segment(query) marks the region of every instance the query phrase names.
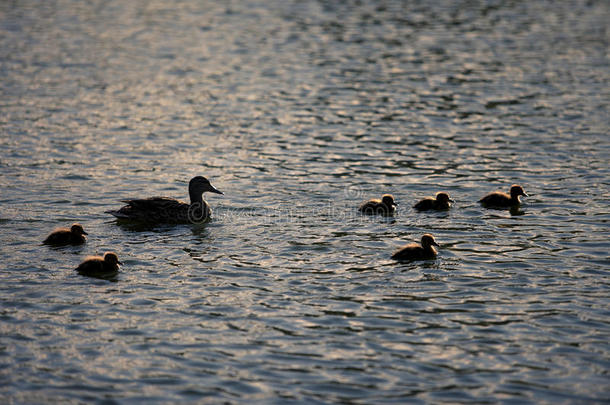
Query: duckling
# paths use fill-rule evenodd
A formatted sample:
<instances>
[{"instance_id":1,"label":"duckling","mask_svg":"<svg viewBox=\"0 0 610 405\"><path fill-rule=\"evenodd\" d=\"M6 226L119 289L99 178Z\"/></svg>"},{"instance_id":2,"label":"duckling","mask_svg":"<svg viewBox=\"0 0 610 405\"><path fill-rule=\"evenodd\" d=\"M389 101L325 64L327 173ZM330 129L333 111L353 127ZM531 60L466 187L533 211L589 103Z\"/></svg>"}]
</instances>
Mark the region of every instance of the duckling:
<instances>
[{"instance_id":1,"label":"duckling","mask_svg":"<svg viewBox=\"0 0 610 405\"><path fill-rule=\"evenodd\" d=\"M85 235L88 235L88 233L84 231L82 225L78 223L74 223L70 228L59 228L53 231L43 242L45 244L59 246L63 246L71 244L73 245L77 245L85 243L87 239Z\"/></svg>"},{"instance_id":2,"label":"duckling","mask_svg":"<svg viewBox=\"0 0 610 405\"><path fill-rule=\"evenodd\" d=\"M394 202L394 197L390 194L384 194L381 199L373 199L363 202L360 206L358 210L364 214L371 215L378 214L386 216L390 216L394 214L398 203Z\"/></svg>"},{"instance_id":3,"label":"duckling","mask_svg":"<svg viewBox=\"0 0 610 405\"><path fill-rule=\"evenodd\" d=\"M413 243L405 245L395 251L391 258L397 260L421 260L432 259L437 256L437 250L432 246L439 246L431 234L424 234L421 239L421 244Z\"/></svg>"},{"instance_id":4,"label":"duckling","mask_svg":"<svg viewBox=\"0 0 610 405\"><path fill-rule=\"evenodd\" d=\"M521 202L519 196L528 196L520 185L515 184L510 187L510 195L499 191L493 192L488 194L478 201L485 207L488 208L508 208L518 206Z\"/></svg>"},{"instance_id":5,"label":"duckling","mask_svg":"<svg viewBox=\"0 0 610 405\"><path fill-rule=\"evenodd\" d=\"M431 210L446 210L450 208L450 203L455 202L449 196L447 192L440 192L436 194L435 198L429 197L423 199L412 207L420 211Z\"/></svg>"},{"instance_id":6,"label":"duckling","mask_svg":"<svg viewBox=\"0 0 610 405\"><path fill-rule=\"evenodd\" d=\"M168 197L153 197L144 199L122 200L126 205L117 210L111 210L106 212L120 219L154 222L177 223L194 223L205 222L210 218L212 211L209 205L203 198L203 192L211 192L219 194L224 194L211 185L207 178L200 176L196 176L190 180L188 189L190 198L190 204Z\"/></svg>"},{"instance_id":7,"label":"duckling","mask_svg":"<svg viewBox=\"0 0 610 405\"><path fill-rule=\"evenodd\" d=\"M103 257L95 256L88 257L75 269L79 274L92 277L98 277L111 276L117 273L119 269L119 265L124 263L119 261L118 256L113 252L106 252Z\"/></svg>"}]
</instances>

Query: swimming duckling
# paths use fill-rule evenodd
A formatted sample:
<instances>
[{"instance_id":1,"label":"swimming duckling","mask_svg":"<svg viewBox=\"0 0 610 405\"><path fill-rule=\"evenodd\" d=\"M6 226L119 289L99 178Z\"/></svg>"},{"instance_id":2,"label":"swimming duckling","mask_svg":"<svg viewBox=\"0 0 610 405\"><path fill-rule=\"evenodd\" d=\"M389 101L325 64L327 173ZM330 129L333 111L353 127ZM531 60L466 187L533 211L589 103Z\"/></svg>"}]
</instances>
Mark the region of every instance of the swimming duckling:
<instances>
[{"instance_id":1,"label":"swimming duckling","mask_svg":"<svg viewBox=\"0 0 610 405\"><path fill-rule=\"evenodd\" d=\"M446 210L450 208L450 203L454 202L445 191L437 193L435 198L427 197L423 199L412 207L420 211L431 210Z\"/></svg>"},{"instance_id":2,"label":"swimming duckling","mask_svg":"<svg viewBox=\"0 0 610 405\"><path fill-rule=\"evenodd\" d=\"M111 214L120 219L154 222L185 223L194 223L203 222L209 219L212 211L209 205L203 198L203 192L211 192L219 194L224 194L212 186L208 179L201 176L197 176L190 180L189 187L190 204L168 197L153 197L144 199L122 200L126 205L115 211L111 210L106 212Z\"/></svg>"},{"instance_id":3,"label":"swimming duckling","mask_svg":"<svg viewBox=\"0 0 610 405\"><path fill-rule=\"evenodd\" d=\"M382 199L373 199L363 202L358 209L361 213L365 214L370 215L378 214L386 216L392 215L395 213L396 207L398 204L394 201L394 197L390 194L386 194L382 196Z\"/></svg>"},{"instance_id":4,"label":"swimming duckling","mask_svg":"<svg viewBox=\"0 0 610 405\"><path fill-rule=\"evenodd\" d=\"M77 245L85 243L87 239L85 235L89 235L84 230L81 224L75 223L69 228L59 228L53 231L43 242L45 244L59 246L70 245Z\"/></svg>"},{"instance_id":5,"label":"swimming duckling","mask_svg":"<svg viewBox=\"0 0 610 405\"><path fill-rule=\"evenodd\" d=\"M493 192L488 194L479 201L484 207L489 208L508 208L518 206L521 202L519 196L528 196L520 185L513 184L510 189L510 195L499 191Z\"/></svg>"},{"instance_id":6,"label":"swimming duckling","mask_svg":"<svg viewBox=\"0 0 610 405\"><path fill-rule=\"evenodd\" d=\"M391 257L392 259L399 260L421 260L432 259L436 257L437 253L436 249L432 246L438 246L432 234L424 234L421 239L421 244L413 243L405 245L397 250Z\"/></svg>"},{"instance_id":7,"label":"swimming duckling","mask_svg":"<svg viewBox=\"0 0 610 405\"><path fill-rule=\"evenodd\" d=\"M106 252L103 257L95 256L88 257L75 269L79 274L92 277L98 277L111 276L117 273L119 269L119 265L122 264L119 260L117 255L113 252Z\"/></svg>"}]
</instances>

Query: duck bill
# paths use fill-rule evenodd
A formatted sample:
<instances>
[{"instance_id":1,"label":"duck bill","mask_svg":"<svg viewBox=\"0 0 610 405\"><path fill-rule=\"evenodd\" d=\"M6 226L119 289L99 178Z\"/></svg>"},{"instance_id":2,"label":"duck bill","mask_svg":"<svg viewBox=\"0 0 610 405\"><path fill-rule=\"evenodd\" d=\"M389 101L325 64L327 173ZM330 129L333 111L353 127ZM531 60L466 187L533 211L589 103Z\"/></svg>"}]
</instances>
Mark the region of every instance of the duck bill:
<instances>
[{"instance_id":1,"label":"duck bill","mask_svg":"<svg viewBox=\"0 0 610 405\"><path fill-rule=\"evenodd\" d=\"M87 232L83 230L82 233L84 235L88 235L88 233Z\"/></svg>"},{"instance_id":2,"label":"duck bill","mask_svg":"<svg viewBox=\"0 0 610 405\"><path fill-rule=\"evenodd\" d=\"M527 193L523 192L522 196L526 197L530 197L529 196Z\"/></svg>"},{"instance_id":3,"label":"duck bill","mask_svg":"<svg viewBox=\"0 0 610 405\"><path fill-rule=\"evenodd\" d=\"M121 261L118 261L116 262L120 265L121 265L125 264Z\"/></svg>"},{"instance_id":4,"label":"duck bill","mask_svg":"<svg viewBox=\"0 0 610 405\"><path fill-rule=\"evenodd\" d=\"M454 202L456 201L450 198L447 200L452 203L456 203Z\"/></svg>"},{"instance_id":5,"label":"duck bill","mask_svg":"<svg viewBox=\"0 0 610 405\"><path fill-rule=\"evenodd\" d=\"M224 193L214 187L210 185L211 188L208 191L210 192L219 194L224 195Z\"/></svg>"},{"instance_id":6,"label":"duck bill","mask_svg":"<svg viewBox=\"0 0 610 405\"><path fill-rule=\"evenodd\" d=\"M440 246L436 241L432 241L431 244L435 246L440 247Z\"/></svg>"}]
</instances>

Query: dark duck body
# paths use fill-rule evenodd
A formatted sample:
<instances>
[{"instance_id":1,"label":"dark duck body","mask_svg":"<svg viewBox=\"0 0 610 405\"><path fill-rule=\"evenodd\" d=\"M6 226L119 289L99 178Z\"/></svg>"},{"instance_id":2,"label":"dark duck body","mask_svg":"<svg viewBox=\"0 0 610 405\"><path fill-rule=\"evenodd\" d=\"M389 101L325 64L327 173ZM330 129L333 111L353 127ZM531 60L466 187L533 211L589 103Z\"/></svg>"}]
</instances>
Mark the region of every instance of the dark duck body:
<instances>
[{"instance_id":1,"label":"dark duck body","mask_svg":"<svg viewBox=\"0 0 610 405\"><path fill-rule=\"evenodd\" d=\"M361 213L369 215L373 215L377 214L386 216L393 215L395 212L397 203L394 201L394 197L389 194L384 194L381 199L373 199L363 202L358 209Z\"/></svg>"},{"instance_id":2,"label":"dark duck body","mask_svg":"<svg viewBox=\"0 0 610 405\"><path fill-rule=\"evenodd\" d=\"M103 257L97 256L92 256L85 259L76 269L79 274L92 277L105 277L117 274L119 269L119 264L122 264L115 253L111 252L106 252Z\"/></svg>"},{"instance_id":3,"label":"dark duck body","mask_svg":"<svg viewBox=\"0 0 610 405\"><path fill-rule=\"evenodd\" d=\"M84 230L81 224L75 223L69 228L59 228L53 231L43 242L45 244L57 246L72 245L77 245L82 244L86 242L86 236L84 236L89 234Z\"/></svg>"},{"instance_id":4,"label":"dark duck body","mask_svg":"<svg viewBox=\"0 0 610 405\"><path fill-rule=\"evenodd\" d=\"M433 245L438 246L432 234L424 234L421 239L421 244L416 243L408 244L395 251L391 258L397 260L422 260L433 259L437 256L437 252Z\"/></svg>"},{"instance_id":5,"label":"dark duck body","mask_svg":"<svg viewBox=\"0 0 610 405\"><path fill-rule=\"evenodd\" d=\"M435 198L431 197L427 197L423 199L413 206L416 210L422 211L431 210L448 210L450 207L450 203L454 202L446 192L440 192L436 194Z\"/></svg>"},{"instance_id":6,"label":"dark duck body","mask_svg":"<svg viewBox=\"0 0 610 405\"><path fill-rule=\"evenodd\" d=\"M205 177L197 176L190 180L189 187L190 204L182 201L167 197L153 197L144 199L122 200L126 205L115 211L105 211L120 219L150 222L175 223L197 223L207 221L211 216L212 211L209 205L203 198L203 192L211 192L219 194L223 194L222 192L213 187Z\"/></svg>"},{"instance_id":7,"label":"dark duck body","mask_svg":"<svg viewBox=\"0 0 610 405\"><path fill-rule=\"evenodd\" d=\"M528 196L520 185L511 185L510 191L510 195L499 191L493 192L488 194L479 201L484 207L489 208L509 208L514 207L520 205L521 202L519 196Z\"/></svg>"}]
</instances>

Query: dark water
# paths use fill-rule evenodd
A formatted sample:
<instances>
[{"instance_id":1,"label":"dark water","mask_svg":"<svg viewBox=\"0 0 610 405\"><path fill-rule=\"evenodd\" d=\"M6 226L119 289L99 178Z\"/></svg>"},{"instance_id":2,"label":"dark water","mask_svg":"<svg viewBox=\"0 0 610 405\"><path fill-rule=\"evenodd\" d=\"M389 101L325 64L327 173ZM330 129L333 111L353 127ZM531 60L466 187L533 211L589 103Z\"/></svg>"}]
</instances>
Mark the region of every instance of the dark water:
<instances>
[{"instance_id":1,"label":"dark water","mask_svg":"<svg viewBox=\"0 0 610 405\"><path fill-rule=\"evenodd\" d=\"M610 173L608 30L610 4L605 1L435 1L241 1L174 1L2 1L0 7L0 394L3 403L223 402L230 403L596 403L610 399L609 227ZM207 196L216 216L210 224L143 227L116 224L104 211L120 207L119 198L165 195L186 199L189 178L205 174L226 196ZM116 283L77 276L73 270L86 255L114 250L125 263ZM399 264L388 259L393 249L430 231L441 245L438 260ZM488 191L506 188L520 182L529 194L519 212L484 210L475 202ZM51 229L79 221L91 235L86 246L56 249L39 244ZM402 204L394 219L362 218L354 211L360 201L389 192ZM416 213L411 207L418 198L445 189L458 201L449 213Z\"/></svg>"}]
</instances>

